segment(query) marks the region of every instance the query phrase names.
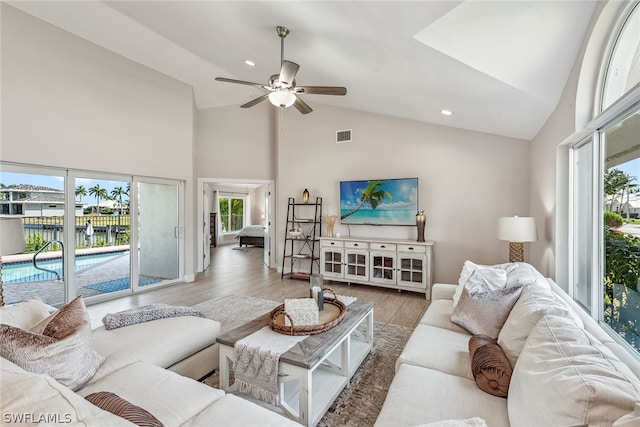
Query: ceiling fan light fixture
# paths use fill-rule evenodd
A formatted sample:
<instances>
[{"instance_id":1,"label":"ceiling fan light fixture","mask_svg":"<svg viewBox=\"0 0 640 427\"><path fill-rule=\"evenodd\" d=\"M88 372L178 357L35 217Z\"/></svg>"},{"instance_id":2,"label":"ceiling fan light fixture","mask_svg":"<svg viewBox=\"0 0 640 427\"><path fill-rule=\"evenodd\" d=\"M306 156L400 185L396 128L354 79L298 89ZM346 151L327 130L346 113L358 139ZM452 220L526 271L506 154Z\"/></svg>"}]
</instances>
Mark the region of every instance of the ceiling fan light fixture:
<instances>
[{"instance_id":1,"label":"ceiling fan light fixture","mask_svg":"<svg viewBox=\"0 0 640 427\"><path fill-rule=\"evenodd\" d=\"M293 105L296 100L296 96L292 93L287 91L277 90L270 93L268 97L270 101L273 105L278 107L285 108Z\"/></svg>"}]
</instances>

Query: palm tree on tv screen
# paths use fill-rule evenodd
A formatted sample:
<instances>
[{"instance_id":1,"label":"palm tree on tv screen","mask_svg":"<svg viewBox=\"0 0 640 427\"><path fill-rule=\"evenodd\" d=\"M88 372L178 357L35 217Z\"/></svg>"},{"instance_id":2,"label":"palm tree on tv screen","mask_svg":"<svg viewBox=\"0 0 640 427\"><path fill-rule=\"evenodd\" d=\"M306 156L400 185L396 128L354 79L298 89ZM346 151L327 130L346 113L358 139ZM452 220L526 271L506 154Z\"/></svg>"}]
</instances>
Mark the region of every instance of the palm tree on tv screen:
<instances>
[{"instance_id":1,"label":"palm tree on tv screen","mask_svg":"<svg viewBox=\"0 0 640 427\"><path fill-rule=\"evenodd\" d=\"M360 204L355 209L341 216L341 220L343 220L349 216L354 214L363 207L365 203L368 203L372 209L376 209L379 204L383 202L385 198L388 198L390 202L393 198L391 193L381 188L385 181L370 181L365 189L361 191L361 195L358 200Z\"/></svg>"}]
</instances>

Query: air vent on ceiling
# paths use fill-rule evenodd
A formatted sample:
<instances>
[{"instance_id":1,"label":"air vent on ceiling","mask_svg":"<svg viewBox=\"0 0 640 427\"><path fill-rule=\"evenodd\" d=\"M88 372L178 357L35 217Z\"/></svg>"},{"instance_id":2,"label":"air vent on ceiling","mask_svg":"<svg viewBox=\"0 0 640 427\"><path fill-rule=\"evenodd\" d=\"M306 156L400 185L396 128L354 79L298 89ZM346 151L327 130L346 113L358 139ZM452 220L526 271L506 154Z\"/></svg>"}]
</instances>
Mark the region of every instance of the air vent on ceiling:
<instances>
[{"instance_id":1,"label":"air vent on ceiling","mask_svg":"<svg viewBox=\"0 0 640 427\"><path fill-rule=\"evenodd\" d=\"M350 129L346 130L336 131L336 143L340 143L351 142L352 140L352 131L353 130Z\"/></svg>"}]
</instances>

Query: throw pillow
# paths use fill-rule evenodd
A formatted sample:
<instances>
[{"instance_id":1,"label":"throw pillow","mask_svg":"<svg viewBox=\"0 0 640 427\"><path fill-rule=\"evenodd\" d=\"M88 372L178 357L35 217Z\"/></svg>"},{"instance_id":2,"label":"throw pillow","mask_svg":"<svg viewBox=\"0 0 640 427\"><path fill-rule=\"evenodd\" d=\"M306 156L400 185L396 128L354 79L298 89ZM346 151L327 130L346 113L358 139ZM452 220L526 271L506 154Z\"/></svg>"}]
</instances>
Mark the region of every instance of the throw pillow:
<instances>
[{"instance_id":1,"label":"throw pillow","mask_svg":"<svg viewBox=\"0 0 640 427\"><path fill-rule=\"evenodd\" d=\"M47 318L35 325L33 330L26 330L8 325L0 325L0 355L28 371L36 373L47 374L74 391L80 388L94 376L104 359L92 349L89 319L83 300L78 297Z\"/></svg>"},{"instance_id":2,"label":"throw pillow","mask_svg":"<svg viewBox=\"0 0 640 427\"><path fill-rule=\"evenodd\" d=\"M469 341L469 350L472 364L471 368L476 383L480 389L490 394L501 397L507 397L512 373L512 369L508 359L495 339L485 335L473 335Z\"/></svg>"},{"instance_id":3,"label":"throw pillow","mask_svg":"<svg viewBox=\"0 0 640 427\"><path fill-rule=\"evenodd\" d=\"M50 314L45 304L40 299L30 299L13 305L0 307L0 324L5 324L25 329L29 328L48 316Z\"/></svg>"},{"instance_id":4,"label":"throw pillow","mask_svg":"<svg viewBox=\"0 0 640 427\"><path fill-rule=\"evenodd\" d=\"M504 323L520 295L522 288L518 287L495 290L489 285L480 273L474 272L464 286L460 299L451 316L451 321L466 329L473 334L482 334L497 338Z\"/></svg>"},{"instance_id":5,"label":"throw pillow","mask_svg":"<svg viewBox=\"0 0 640 427\"><path fill-rule=\"evenodd\" d=\"M52 337L56 339L62 339L67 336L77 333L89 333L91 329L91 323L83 298L79 296L73 300L66 304L46 318L29 328L29 331Z\"/></svg>"},{"instance_id":6,"label":"throw pillow","mask_svg":"<svg viewBox=\"0 0 640 427\"><path fill-rule=\"evenodd\" d=\"M454 306L458 304L460 296L465 285L471 275L475 272L477 272L482 275L492 288L497 289L501 289L505 287L507 283L507 273L505 270L505 264L502 264L493 266L479 265L467 260L464 264L458 281L458 286L456 289L452 298Z\"/></svg>"},{"instance_id":7,"label":"throw pillow","mask_svg":"<svg viewBox=\"0 0 640 427\"><path fill-rule=\"evenodd\" d=\"M615 356L611 350L587 331L577 326L571 319L545 314L531 331L513 372L508 401L508 413L511 426L571 426L587 424L591 427L610 427L623 416L633 411L636 403L640 401L640 381L623 362Z\"/></svg>"},{"instance_id":8,"label":"throw pillow","mask_svg":"<svg viewBox=\"0 0 640 427\"><path fill-rule=\"evenodd\" d=\"M119 396L111 392L102 391L93 393L86 396L85 399L104 410L123 418L141 427L164 427L164 425L154 416L143 408L133 404Z\"/></svg>"},{"instance_id":9,"label":"throw pillow","mask_svg":"<svg viewBox=\"0 0 640 427\"><path fill-rule=\"evenodd\" d=\"M549 314L573 319L572 310L565 304L560 303L551 290L538 286L524 286L520 297L513 307L502 328L498 337L498 343L502 348L509 359L510 363L514 367L527 338L530 332L542 316Z\"/></svg>"}]
</instances>

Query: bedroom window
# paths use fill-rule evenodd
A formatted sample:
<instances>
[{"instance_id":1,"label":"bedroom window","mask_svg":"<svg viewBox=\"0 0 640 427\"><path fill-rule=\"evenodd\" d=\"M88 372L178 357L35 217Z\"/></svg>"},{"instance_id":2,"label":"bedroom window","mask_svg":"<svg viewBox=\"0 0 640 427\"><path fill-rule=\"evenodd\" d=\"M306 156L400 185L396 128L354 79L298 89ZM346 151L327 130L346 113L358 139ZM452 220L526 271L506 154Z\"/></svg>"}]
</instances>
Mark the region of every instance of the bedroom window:
<instances>
[{"instance_id":1,"label":"bedroom window","mask_svg":"<svg viewBox=\"0 0 640 427\"><path fill-rule=\"evenodd\" d=\"M220 225L222 233L234 233L241 230L244 226L245 220L245 197L227 197L221 196L219 199Z\"/></svg>"}]
</instances>

